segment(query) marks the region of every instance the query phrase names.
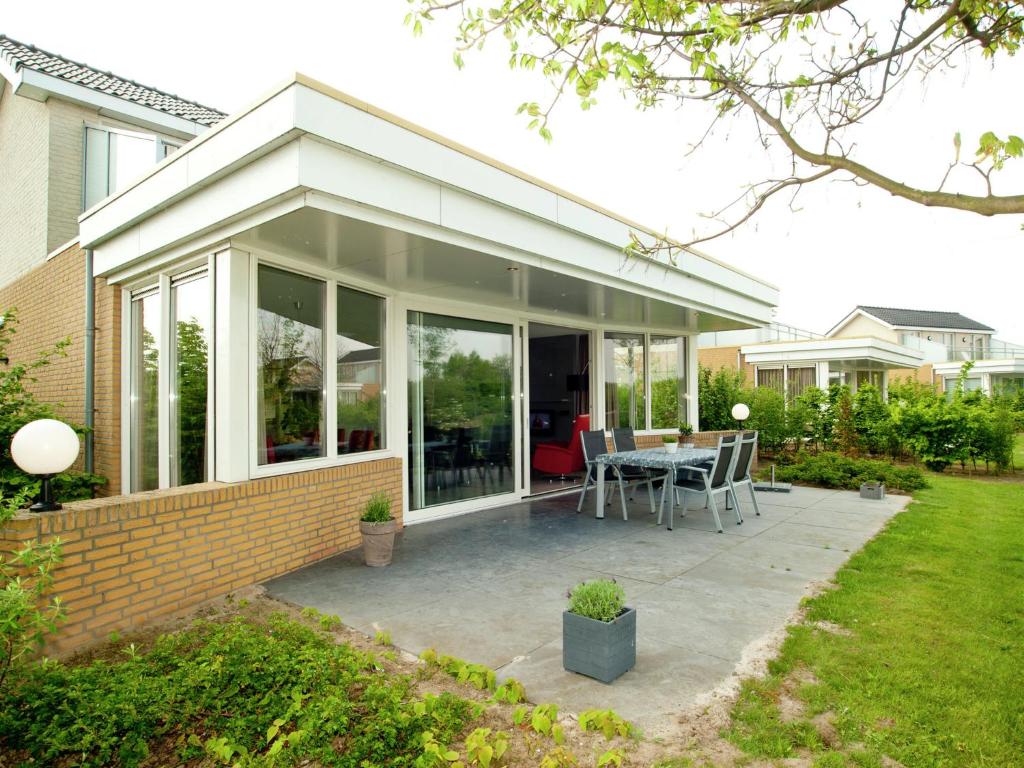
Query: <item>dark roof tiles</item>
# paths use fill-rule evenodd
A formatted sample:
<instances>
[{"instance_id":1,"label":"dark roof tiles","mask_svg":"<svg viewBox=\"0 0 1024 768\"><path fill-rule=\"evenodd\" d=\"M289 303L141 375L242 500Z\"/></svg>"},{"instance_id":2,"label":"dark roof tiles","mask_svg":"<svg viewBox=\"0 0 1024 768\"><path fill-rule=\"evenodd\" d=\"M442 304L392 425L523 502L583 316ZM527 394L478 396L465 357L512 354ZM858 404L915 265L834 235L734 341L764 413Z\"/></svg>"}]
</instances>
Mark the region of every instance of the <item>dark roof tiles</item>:
<instances>
[{"instance_id":1,"label":"dark roof tiles","mask_svg":"<svg viewBox=\"0 0 1024 768\"><path fill-rule=\"evenodd\" d=\"M225 118L225 113L138 83L62 57L0 35L0 56L16 69L23 68L30 69L74 83L184 119L206 126L211 126Z\"/></svg>"},{"instance_id":2,"label":"dark roof tiles","mask_svg":"<svg viewBox=\"0 0 1024 768\"><path fill-rule=\"evenodd\" d=\"M921 328L932 328L994 332L993 328L989 327L956 312L904 309L858 305L857 308L892 326L898 327Z\"/></svg>"}]
</instances>

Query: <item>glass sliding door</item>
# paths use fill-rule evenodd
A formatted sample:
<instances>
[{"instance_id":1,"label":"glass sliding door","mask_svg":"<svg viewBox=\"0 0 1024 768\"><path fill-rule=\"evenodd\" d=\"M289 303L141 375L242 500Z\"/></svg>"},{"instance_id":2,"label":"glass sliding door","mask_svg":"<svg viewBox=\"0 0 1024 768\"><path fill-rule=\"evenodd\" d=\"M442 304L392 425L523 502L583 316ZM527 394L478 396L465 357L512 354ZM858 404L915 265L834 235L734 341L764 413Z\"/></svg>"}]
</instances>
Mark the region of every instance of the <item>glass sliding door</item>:
<instances>
[{"instance_id":1,"label":"glass sliding door","mask_svg":"<svg viewBox=\"0 0 1024 768\"><path fill-rule=\"evenodd\" d=\"M172 355L171 370L170 425L171 429L170 484L174 486L205 482L211 479L209 463L208 411L209 357L208 341L211 330L211 313L208 274L204 272L173 281L171 285L171 317L175 335L170 350Z\"/></svg>"},{"instance_id":2,"label":"glass sliding door","mask_svg":"<svg viewBox=\"0 0 1024 768\"><path fill-rule=\"evenodd\" d=\"M646 429L645 378L644 333L605 332L604 337L605 377L605 427L609 429L629 427L638 430Z\"/></svg>"},{"instance_id":3,"label":"glass sliding door","mask_svg":"<svg viewBox=\"0 0 1024 768\"><path fill-rule=\"evenodd\" d=\"M131 493L159 488L159 445L158 440L159 420L159 373L161 337L161 308L159 291L155 291L133 296L131 304L130 411Z\"/></svg>"},{"instance_id":4,"label":"glass sliding door","mask_svg":"<svg viewBox=\"0 0 1024 768\"><path fill-rule=\"evenodd\" d=\"M442 504L514 492L513 359L513 325L409 311L407 319L408 339L410 507L414 511Z\"/></svg>"}]
</instances>

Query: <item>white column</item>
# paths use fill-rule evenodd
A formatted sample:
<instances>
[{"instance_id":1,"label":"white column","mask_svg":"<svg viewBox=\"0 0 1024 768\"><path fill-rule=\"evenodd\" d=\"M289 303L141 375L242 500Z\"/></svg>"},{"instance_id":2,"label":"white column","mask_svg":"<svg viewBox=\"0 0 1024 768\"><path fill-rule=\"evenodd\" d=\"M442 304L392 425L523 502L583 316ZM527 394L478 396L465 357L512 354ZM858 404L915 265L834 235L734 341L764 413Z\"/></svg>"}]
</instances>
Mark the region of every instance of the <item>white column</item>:
<instances>
[{"instance_id":1,"label":"white column","mask_svg":"<svg viewBox=\"0 0 1024 768\"><path fill-rule=\"evenodd\" d=\"M216 415L215 480L225 482L234 482L249 479L250 458L254 453L251 437L253 433L249 405L255 386L250 384L250 339L253 323L250 253L230 248L215 255L215 393Z\"/></svg>"},{"instance_id":2,"label":"white column","mask_svg":"<svg viewBox=\"0 0 1024 768\"><path fill-rule=\"evenodd\" d=\"M827 391L829 386L829 376L830 370L828 362L818 362L816 365L816 386L820 389Z\"/></svg>"},{"instance_id":3,"label":"white column","mask_svg":"<svg viewBox=\"0 0 1024 768\"><path fill-rule=\"evenodd\" d=\"M695 432L699 430L699 408L698 339L698 335L691 335L687 337L686 350L687 393L688 397L687 408L687 420Z\"/></svg>"}]
</instances>

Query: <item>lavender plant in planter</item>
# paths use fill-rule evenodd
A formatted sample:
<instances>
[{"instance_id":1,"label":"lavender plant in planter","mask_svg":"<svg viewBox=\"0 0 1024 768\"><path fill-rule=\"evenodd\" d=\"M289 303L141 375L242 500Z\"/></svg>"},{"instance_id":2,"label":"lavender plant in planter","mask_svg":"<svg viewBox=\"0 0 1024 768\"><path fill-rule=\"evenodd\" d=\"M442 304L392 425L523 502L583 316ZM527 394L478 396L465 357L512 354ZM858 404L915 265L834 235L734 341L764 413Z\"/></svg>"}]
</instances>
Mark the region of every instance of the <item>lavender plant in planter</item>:
<instances>
[{"instance_id":1,"label":"lavender plant in planter","mask_svg":"<svg viewBox=\"0 0 1024 768\"><path fill-rule=\"evenodd\" d=\"M563 667L567 670L591 677L607 684L634 667L636 660L636 610L625 606L624 589L613 580L597 580L578 584L569 594L569 607L563 614Z\"/></svg>"}]
</instances>

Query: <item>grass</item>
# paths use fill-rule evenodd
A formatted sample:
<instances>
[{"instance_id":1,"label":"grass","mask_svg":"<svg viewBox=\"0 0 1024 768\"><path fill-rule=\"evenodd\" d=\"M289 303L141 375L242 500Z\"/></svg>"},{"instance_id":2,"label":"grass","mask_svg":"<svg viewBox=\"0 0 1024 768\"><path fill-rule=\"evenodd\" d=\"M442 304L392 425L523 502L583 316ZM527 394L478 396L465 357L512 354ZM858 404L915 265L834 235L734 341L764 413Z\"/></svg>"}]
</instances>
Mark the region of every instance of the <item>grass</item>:
<instances>
[{"instance_id":1,"label":"grass","mask_svg":"<svg viewBox=\"0 0 1024 768\"><path fill-rule=\"evenodd\" d=\"M1017 435L1013 455L1013 465L1015 469L1020 470L1024 469L1024 433Z\"/></svg>"},{"instance_id":2,"label":"grass","mask_svg":"<svg viewBox=\"0 0 1024 768\"><path fill-rule=\"evenodd\" d=\"M881 766L885 755L907 766L1024 766L1024 524L1024 484L932 476L930 488L915 493L915 501L836 575L837 587L809 601L805 622L792 628L766 680L745 682L727 738L752 757L782 758L806 754L819 766Z\"/></svg>"}]
</instances>

